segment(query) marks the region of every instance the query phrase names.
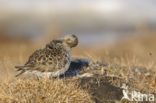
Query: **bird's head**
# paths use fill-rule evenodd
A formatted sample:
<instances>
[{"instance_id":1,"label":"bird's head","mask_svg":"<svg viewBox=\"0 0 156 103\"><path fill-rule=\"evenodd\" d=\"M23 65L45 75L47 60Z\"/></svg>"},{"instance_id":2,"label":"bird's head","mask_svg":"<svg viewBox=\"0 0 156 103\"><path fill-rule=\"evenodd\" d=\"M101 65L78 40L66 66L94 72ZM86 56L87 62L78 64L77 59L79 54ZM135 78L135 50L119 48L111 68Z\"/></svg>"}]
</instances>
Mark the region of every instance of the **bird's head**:
<instances>
[{"instance_id":1,"label":"bird's head","mask_svg":"<svg viewBox=\"0 0 156 103\"><path fill-rule=\"evenodd\" d=\"M76 47L78 44L78 39L75 35L71 34L73 35L68 35L63 38L63 42L68 46L71 47L69 48Z\"/></svg>"}]
</instances>

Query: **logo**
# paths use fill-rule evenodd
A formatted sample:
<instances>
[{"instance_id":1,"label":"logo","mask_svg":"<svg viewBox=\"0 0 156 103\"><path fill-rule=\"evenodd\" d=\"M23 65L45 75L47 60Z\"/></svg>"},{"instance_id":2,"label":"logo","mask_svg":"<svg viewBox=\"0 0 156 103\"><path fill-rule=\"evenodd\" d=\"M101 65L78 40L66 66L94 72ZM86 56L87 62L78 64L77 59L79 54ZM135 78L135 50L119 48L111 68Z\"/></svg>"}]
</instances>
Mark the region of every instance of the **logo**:
<instances>
[{"instance_id":1,"label":"logo","mask_svg":"<svg viewBox=\"0 0 156 103\"><path fill-rule=\"evenodd\" d=\"M154 101L154 94L149 94L151 93L147 94L143 94L139 92L135 91L133 91L129 92L129 91L124 89L122 92L123 92L123 96L121 100L122 102L123 99L127 99L129 101L137 101L141 102L146 101L151 101L149 102Z\"/></svg>"}]
</instances>

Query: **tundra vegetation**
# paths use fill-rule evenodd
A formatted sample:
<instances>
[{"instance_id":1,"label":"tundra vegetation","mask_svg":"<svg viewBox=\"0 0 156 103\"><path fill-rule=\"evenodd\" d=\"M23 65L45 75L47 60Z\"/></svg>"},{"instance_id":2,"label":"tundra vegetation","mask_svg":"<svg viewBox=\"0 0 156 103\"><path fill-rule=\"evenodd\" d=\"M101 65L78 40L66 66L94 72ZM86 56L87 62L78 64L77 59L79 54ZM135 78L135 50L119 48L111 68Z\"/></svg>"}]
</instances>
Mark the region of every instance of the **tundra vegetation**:
<instances>
[{"instance_id":1,"label":"tundra vegetation","mask_svg":"<svg viewBox=\"0 0 156 103\"><path fill-rule=\"evenodd\" d=\"M156 94L156 46L155 47L156 41L156 37L155 32L146 32L152 35L139 36L117 43L113 45L107 45L103 46L101 45L94 47L82 47L80 46L74 49L73 50L73 58L77 58L86 59L91 61L86 72L89 73L95 72L94 75L98 75L99 79L99 85L94 85L94 90L102 85L100 78L104 78L104 82L110 82L109 87L112 86L117 88L121 88L123 82L128 83L130 89L138 91L145 94L148 93ZM91 96L91 92L86 89L84 85L86 83L81 84L75 77L70 78L54 79L33 79L35 80L15 78L16 73L14 66L17 65L24 64L30 54L36 49L41 47L47 43L47 41L39 42L35 43L30 41L6 39L0 41L0 71L1 69L0 76L0 102L7 102L14 103L23 102L27 103L29 102L54 103L84 103L91 102L96 94ZM99 61L100 63L106 63L106 65L100 65ZM101 93L102 95L108 93ZM110 77L109 79L105 77Z\"/></svg>"}]
</instances>

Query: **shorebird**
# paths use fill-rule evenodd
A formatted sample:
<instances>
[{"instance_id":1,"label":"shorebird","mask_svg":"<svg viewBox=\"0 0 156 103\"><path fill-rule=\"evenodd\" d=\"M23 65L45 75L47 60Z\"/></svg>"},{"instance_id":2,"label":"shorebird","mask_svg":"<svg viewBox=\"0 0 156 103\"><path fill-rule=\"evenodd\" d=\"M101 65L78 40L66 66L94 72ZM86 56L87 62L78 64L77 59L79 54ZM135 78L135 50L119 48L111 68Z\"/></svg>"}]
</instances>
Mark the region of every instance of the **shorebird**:
<instances>
[{"instance_id":1,"label":"shorebird","mask_svg":"<svg viewBox=\"0 0 156 103\"><path fill-rule=\"evenodd\" d=\"M44 48L36 50L29 58L27 62L26 62L24 66L15 66L16 70L21 72L15 76L17 77L23 74L28 73L32 73L36 74L41 77L46 75L46 74L51 77L58 77L60 75L64 74L68 69L70 65L72 57L71 50L71 48L76 47L78 44L78 38L74 35L68 35L64 37L64 38L56 40L52 40L50 43L46 44L46 46Z\"/></svg>"}]
</instances>

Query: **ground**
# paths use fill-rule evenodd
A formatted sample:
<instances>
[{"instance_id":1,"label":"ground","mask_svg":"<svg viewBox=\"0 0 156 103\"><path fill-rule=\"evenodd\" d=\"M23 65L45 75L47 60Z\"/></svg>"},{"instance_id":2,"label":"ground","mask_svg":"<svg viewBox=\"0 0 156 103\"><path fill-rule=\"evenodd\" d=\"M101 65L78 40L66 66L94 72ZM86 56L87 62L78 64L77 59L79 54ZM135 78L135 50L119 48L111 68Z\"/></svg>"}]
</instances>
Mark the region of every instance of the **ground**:
<instances>
[{"instance_id":1,"label":"ground","mask_svg":"<svg viewBox=\"0 0 156 103\"><path fill-rule=\"evenodd\" d=\"M33 79L25 79L15 78L16 73L14 66L19 65L23 65L33 51L45 45L45 42L36 43L24 41L4 41L0 43L0 71L1 69L0 78L0 101L2 102L26 102L24 103L30 102L34 103L37 102L56 103L60 102L75 103L92 103L93 101L99 103L119 102L123 96L122 92L124 84L127 85L129 90L133 90L138 91L142 93L149 93L156 94L156 66L155 62L156 58L156 41L156 37L154 33L149 36L139 37L132 38L114 45L104 46L97 46L93 48L85 47L78 47L73 49L73 59L81 59L90 60L89 65L85 66L82 70L77 76L61 78L62 79ZM87 75L83 75L87 73Z\"/></svg>"}]
</instances>

